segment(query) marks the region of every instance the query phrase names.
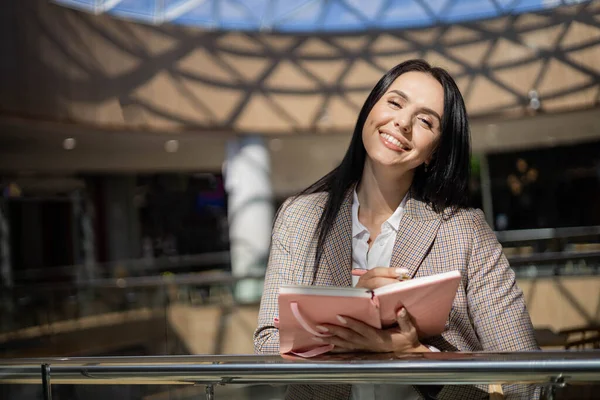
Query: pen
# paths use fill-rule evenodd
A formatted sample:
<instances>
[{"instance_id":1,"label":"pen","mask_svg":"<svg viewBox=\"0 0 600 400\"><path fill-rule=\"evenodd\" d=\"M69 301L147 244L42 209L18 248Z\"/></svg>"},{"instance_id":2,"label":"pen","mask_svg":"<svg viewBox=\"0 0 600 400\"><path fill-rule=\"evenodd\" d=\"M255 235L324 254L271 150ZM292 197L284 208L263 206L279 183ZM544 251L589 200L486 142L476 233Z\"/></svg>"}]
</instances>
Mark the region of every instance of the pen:
<instances>
[{"instance_id":1,"label":"pen","mask_svg":"<svg viewBox=\"0 0 600 400\"><path fill-rule=\"evenodd\" d=\"M352 269L351 274L354 276L359 276L359 277L367 273L368 271L369 270L361 269ZM407 273L401 273L401 275L397 279L401 281L410 279L410 275L409 277Z\"/></svg>"}]
</instances>

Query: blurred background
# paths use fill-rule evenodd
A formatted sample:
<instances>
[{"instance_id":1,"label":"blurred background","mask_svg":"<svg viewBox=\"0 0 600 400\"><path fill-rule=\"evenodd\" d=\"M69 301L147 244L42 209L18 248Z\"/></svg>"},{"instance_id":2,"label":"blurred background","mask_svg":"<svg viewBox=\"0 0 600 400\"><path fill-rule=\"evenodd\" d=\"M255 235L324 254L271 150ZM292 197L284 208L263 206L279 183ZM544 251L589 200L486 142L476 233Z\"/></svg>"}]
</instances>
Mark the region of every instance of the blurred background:
<instances>
[{"instance_id":1,"label":"blurred background","mask_svg":"<svg viewBox=\"0 0 600 400\"><path fill-rule=\"evenodd\" d=\"M471 205L483 209L520 281L540 344L546 349L599 348L600 336L600 1L552 0L70 0L23 0L2 2L0 14L0 358L18 357L251 353L274 212L283 201L337 166L346 149L358 112L370 89L389 68L407 59L422 58L451 72L465 97L472 129ZM54 393L59 398L103 398L114 392L121 398L191 398L204 389L130 388L64 387ZM39 387L0 387L5 398L29 398L40 391Z\"/></svg>"}]
</instances>

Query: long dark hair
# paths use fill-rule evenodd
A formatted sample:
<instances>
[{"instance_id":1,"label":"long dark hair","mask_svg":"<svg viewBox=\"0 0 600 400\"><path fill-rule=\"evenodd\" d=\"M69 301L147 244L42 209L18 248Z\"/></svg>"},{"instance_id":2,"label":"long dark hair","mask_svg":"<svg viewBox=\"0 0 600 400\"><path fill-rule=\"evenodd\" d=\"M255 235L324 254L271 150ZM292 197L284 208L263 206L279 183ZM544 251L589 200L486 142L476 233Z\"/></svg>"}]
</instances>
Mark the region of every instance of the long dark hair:
<instances>
[{"instance_id":1,"label":"long dark hair","mask_svg":"<svg viewBox=\"0 0 600 400\"><path fill-rule=\"evenodd\" d=\"M441 125L441 135L427 170L422 165L416 169L411 189L412 195L425 202L437 213L452 213L461 208L468 207L468 185L470 169L470 135L466 109L462 96L454 80L444 69L430 66L425 60L409 60L394 67L383 76L371 91L360 111L349 147L339 166L298 194L298 197L307 194L322 192L328 193L327 201L315 232L317 239L315 266L319 264L326 239L334 223L340 208L349 189L359 182L362 176L366 155L366 151L362 138L363 126L371 110L398 77L406 72L415 71L431 74L444 88L444 110Z\"/></svg>"}]
</instances>

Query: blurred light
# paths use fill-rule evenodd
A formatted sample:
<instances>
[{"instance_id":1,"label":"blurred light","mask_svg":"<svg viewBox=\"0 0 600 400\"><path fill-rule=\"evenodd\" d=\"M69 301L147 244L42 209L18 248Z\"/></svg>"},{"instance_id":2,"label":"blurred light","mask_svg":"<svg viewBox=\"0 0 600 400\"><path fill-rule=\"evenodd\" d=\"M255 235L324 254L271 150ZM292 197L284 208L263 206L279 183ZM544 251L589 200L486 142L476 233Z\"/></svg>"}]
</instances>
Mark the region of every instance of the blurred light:
<instances>
[{"instance_id":1,"label":"blurred light","mask_svg":"<svg viewBox=\"0 0 600 400\"><path fill-rule=\"evenodd\" d=\"M21 197L22 193L22 191L18 184L14 183L9 183L4 189L3 193L4 197L8 198L12 198Z\"/></svg>"},{"instance_id":2,"label":"blurred light","mask_svg":"<svg viewBox=\"0 0 600 400\"><path fill-rule=\"evenodd\" d=\"M523 174L527 171L528 167L528 165L527 161L521 158L519 158L516 163L516 166L518 171Z\"/></svg>"},{"instance_id":3,"label":"blurred light","mask_svg":"<svg viewBox=\"0 0 600 400\"><path fill-rule=\"evenodd\" d=\"M540 99L535 98L530 100L529 107L534 110L538 110L540 108L541 104L539 100Z\"/></svg>"},{"instance_id":4,"label":"blurred light","mask_svg":"<svg viewBox=\"0 0 600 400\"><path fill-rule=\"evenodd\" d=\"M539 173L536 168L531 168L531 169L527 171L526 177L529 182L532 183L536 181L539 175Z\"/></svg>"},{"instance_id":5,"label":"blurred light","mask_svg":"<svg viewBox=\"0 0 600 400\"><path fill-rule=\"evenodd\" d=\"M496 219L496 226L498 230L505 230L508 226L508 216L505 214L501 213L500 215L499 213Z\"/></svg>"},{"instance_id":6,"label":"blurred light","mask_svg":"<svg viewBox=\"0 0 600 400\"><path fill-rule=\"evenodd\" d=\"M522 191L522 185L518 178L513 174L512 174L507 177L507 184L512 194L516 195L520 195Z\"/></svg>"},{"instance_id":7,"label":"blurred light","mask_svg":"<svg viewBox=\"0 0 600 400\"><path fill-rule=\"evenodd\" d=\"M537 110L540 108L541 104L538 92L533 89L528 92L528 96L530 100L529 105L529 107L533 110Z\"/></svg>"},{"instance_id":8,"label":"blurred light","mask_svg":"<svg viewBox=\"0 0 600 400\"><path fill-rule=\"evenodd\" d=\"M274 152L278 152L282 150L283 146L283 142L282 140L278 138L274 138L269 141L269 146L270 150Z\"/></svg>"},{"instance_id":9,"label":"blurred light","mask_svg":"<svg viewBox=\"0 0 600 400\"><path fill-rule=\"evenodd\" d=\"M164 147L166 152L170 153L174 153L178 151L179 145L179 141L177 140L168 140L167 142L166 140Z\"/></svg>"},{"instance_id":10,"label":"blurred light","mask_svg":"<svg viewBox=\"0 0 600 400\"><path fill-rule=\"evenodd\" d=\"M73 138L66 138L63 142L63 148L66 150L73 150L76 146L76 140Z\"/></svg>"}]
</instances>

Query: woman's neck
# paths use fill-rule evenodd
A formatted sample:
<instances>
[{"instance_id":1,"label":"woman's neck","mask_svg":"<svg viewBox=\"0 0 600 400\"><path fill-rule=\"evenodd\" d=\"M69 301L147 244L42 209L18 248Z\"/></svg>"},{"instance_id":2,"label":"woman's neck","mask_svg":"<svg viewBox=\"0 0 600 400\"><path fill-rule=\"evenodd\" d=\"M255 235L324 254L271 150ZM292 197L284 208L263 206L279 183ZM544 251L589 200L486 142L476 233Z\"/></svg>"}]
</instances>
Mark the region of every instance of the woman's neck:
<instances>
[{"instance_id":1,"label":"woman's neck","mask_svg":"<svg viewBox=\"0 0 600 400\"><path fill-rule=\"evenodd\" d=\"M401 173L394 171L390 167L375 165L367 158L360 183L357 189L357 194L361 207L361 214L370 216L369 219L379 219L379 217L389 217L398 207L410 188L414 175L413 171L408 171Z\"/></svg>"}]
</instances>

